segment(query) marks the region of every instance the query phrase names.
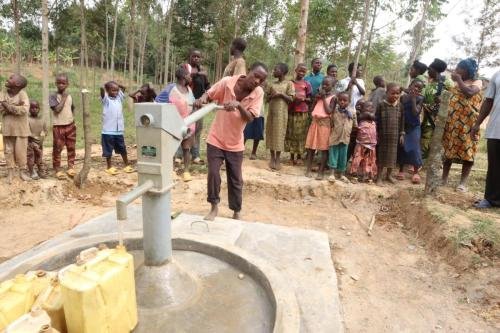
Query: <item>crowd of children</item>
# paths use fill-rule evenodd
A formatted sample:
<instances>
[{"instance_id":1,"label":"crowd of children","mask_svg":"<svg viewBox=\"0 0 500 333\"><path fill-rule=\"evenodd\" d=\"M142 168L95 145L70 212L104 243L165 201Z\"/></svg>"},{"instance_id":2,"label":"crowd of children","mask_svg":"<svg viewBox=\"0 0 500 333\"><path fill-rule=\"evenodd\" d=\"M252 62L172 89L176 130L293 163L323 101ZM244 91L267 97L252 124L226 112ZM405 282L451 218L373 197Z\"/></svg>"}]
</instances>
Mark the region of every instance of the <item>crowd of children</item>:
<instances>
[{"instance_id":1,"label":"crowd of children","mask_svg":"<svg viewBox=\"0 0 500 333\"><path fill-rule=\"evenodd\" d=\"M48 177L47 168L43 161L43 142L47 134L47 122L39 115L40 105L38 101L30 100L25 90L28 82L24 76L17 74L12 74L8 79L5 85L5 91L0 91L0 113L2 117L2 132L7 171L7 181L10 185L14 179L16 166L19 171L19 176L23 181L36 180ZM52 137L53 141L52 162L55 177L62 180L75 176L76 138L77 128L75 124L74 113L75 109L72 98L68 91L69 79L66 74L57 74L55 80L57 91L49 97L48 104L52 112ZM135 171L129 163L123 134L125 129L122 103L125 98L124 92L125 88L113 81L109 81L101 89L102 117L102 130L101 135L102 155L106 160L107 165L106 172L111 175L115 175L119 173L118 169L112 166L111 159L113 152L121 155L124 165L123 171L129 173ZM129 96L140 102L152 101L156 95L148 84ZM64 173L61 164L61 154L65 147L67 154L67 169Z\"/></svg>"},{"instance_id":2,"label":"crowd of children","mask_svg":"<svg viewBox=\"0 0 500 333\"><path fill-rule=\"evenodd\" d=\"M310 177L317 170L316 180L324 179L329 169L328 181L356 182L360 181L381 183L384 179L392 183L405 178L405 167L409 167L412 183L420 183L419 171L423 165L421 142L421 118L428 119L439 98L434 98L436 85L433 90L426 89L427 82L438 82L447 65L437 58L429 67L416 60L410 71L411 83L406 89L395 83L387 83L380 74L373 78L374 89L366 97L365 84L361 78L363 68L352 63L348 67L349 76L337 81L338 67L333 64L328 65L325 76L321 71L322 63L318 57L311 61L311 72L307 75L307 65L299 63L294 70L293 80L286 79L289 69L285 63L277 63L271 76L264 85L264 101L268 104L265 131L263 112L245 127L245 138L255 139L251 159L255 158L258 142L265 137L266 148L270 151L269 167L273 170L281 170L281 152L289 152L291 165L305 164L305 176ZM39 117L39 102L29 100L25 91L27 79L15 73L5 82L6 90L0 93L0 111L2 115L8 182L12 181L16 163L22 180L45 178L48 174L43 161L43 141L47 133L46 123ZM52 162L55 178L62 179L74 176L76 133L73 98L68 92L69 80L66 74L58 74L55 78L56 92L50 96L48 103L52 112L52 127L53 141ZM191 49L188 62L175 71L176 82L168 85L158 96L150 85L146 84L128 95L135 103L150 102L169 102L175 104L181 116L185 117L192 112L194 103L210 86L205 72L201 65L201 52ZM101 135L102 155L106 160L106 174L116 175L121 171L111 164L113 151L123 157L123 172L135 172L128 160L124 136L125 127L122 104L126 97L124 87L110 80L100 90L102 108L102 130ZM199 153L201 123L191 125L191 135L183 140L179 152L184 161L183 181L192 180L189 171L190 162L202 162ZM235 39L230 49L234 59L226 69L228 75L245 74L244 52L246 45L243 40ZM67 168L64 173L61 166L61 153L65 147L67 152ZM427 80L422 76L428 69L431 79ZM394 177L393 170L397 168L398 172ZM314 162L318 155L318 164Z\"/></svg>"}]
</instances>

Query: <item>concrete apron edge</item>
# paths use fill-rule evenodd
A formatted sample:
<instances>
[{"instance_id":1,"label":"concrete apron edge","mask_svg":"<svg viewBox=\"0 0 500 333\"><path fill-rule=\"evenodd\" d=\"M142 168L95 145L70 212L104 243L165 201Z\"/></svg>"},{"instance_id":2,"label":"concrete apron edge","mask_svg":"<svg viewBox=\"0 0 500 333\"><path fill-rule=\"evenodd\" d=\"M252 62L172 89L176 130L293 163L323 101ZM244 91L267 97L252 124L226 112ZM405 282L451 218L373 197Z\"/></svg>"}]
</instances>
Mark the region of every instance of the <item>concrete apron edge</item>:
<instances>
[{"instance_id":1,"label":"concrete apron edge","mask_svg":"<svg viewBox=\"0 0 500 333\"><path fill-rule=\"evenodd\" d=\"M228 263L236 267L252 277L263 287L275 308L274 333L300 333L300 309L294 292L281 273L264 259L259 258L236 246L226 243L207 239L194 235L173 236L173 250L185 250L197 252L211 256ZM24 273L59 254L79 248L83 248L103 243L116 242L117 238L116 233L109 233L89 236L84 238L70 239L46 249L42 249L40 253L34 255L11 266L9 270L0 272L0 281L11 278L17 274ZM124 232L124 240L133 240L142 239L142 230L132 232Z\"/></svg>"}]
</instances>

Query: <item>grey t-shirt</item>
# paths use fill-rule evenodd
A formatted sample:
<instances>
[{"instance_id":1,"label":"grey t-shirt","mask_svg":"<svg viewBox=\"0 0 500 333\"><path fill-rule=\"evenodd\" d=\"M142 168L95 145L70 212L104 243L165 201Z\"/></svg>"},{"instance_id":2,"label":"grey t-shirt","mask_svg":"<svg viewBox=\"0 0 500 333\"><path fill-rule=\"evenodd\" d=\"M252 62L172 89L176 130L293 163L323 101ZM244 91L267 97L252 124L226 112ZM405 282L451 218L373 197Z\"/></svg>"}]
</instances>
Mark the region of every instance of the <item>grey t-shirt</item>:
<instances>
[{"instance_id":1,"label":"grey t-shirt","mask_svg":"<svg viewBox=\"0 0 500 333\"><path fill-rule=\"evenodd\" d=\"M500 71L497 71L493 76L491 80L487 89L484 97L494 99L492 109L490 113L489 120L486 130L486 135L484 136L488 139L500 139Z\"/></svg>"}]
</instances>

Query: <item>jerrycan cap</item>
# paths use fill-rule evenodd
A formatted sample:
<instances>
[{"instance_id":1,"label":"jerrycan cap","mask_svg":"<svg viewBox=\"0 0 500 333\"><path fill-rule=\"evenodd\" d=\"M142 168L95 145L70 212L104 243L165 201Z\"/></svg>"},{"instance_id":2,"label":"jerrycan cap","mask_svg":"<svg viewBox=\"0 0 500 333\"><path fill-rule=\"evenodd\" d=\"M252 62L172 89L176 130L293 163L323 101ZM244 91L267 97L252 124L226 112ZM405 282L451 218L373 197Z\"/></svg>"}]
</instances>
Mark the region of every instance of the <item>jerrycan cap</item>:
<instances>
[{"instance_id":1,"label":"jerrycan cap","mask_svg":"<svg viewBox=\"0 0 500 333\"><path fill-rule=\"evenodd\" d=\"M40 278L43 277L44 277L48 274L46 272L42 270L38 270L36 273L36 276Z\"/></svg>"}]
</instances>

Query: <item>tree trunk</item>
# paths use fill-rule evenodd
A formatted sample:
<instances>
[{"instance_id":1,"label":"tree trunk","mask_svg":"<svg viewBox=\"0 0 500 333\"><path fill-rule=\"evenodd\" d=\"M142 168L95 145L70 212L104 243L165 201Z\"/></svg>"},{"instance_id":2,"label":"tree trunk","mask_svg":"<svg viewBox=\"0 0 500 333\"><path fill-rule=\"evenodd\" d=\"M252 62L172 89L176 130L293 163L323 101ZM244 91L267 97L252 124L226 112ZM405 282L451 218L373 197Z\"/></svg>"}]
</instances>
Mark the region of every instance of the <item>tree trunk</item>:
<instances>
[{"instance_id":1,"label":"tree trunk","mask_svg":"<svg viewBox=\"0 0 500 333\"><path fill-rule=\"evenodd\" d=\"M451 94L445 90L442 93L439 111L435 120L435 128L431 140L429 154L426 163L426 175L425 194L428 195L434 193L441 183L441 172L442 164L443 146L441 142L448 113L449 101Z\"/></svg>"},{"instance_id":2,"label":"tree trunk","mask_svg":"<svg viewBox=\"0 0 500 333\"><path fill-rule=\"evenodd\" d=\"M104 43L101 43L101 49L100 66L101 71L104 67L104 58L105 56Z\"/></svg>"},{"instance_id":3,"label":"tree trunk","mask_svg":"<svg viewBox=\"0 0 500 333\"><path fill-rule=\"evenodd\" d=\"M486 20L485 15L491 11L490 4L491 6L491 1L487 0L485 0L484 3L484 7L482 11L481 12L480 23L481 29L477 50L475 56L476 56L477 64L478 68L480 68L481 62L483 59L483 52L485 44L486 35L488 32L486 28L487 23L485 22Z\"/></svg>"},{"instance_id":4,"label":"tree trunk","mask_svg":"<svg viewBox=\"0 0 500 333\"><path fill-rule=\"evenodd\" d=\"M49 42L48 21L48 7L47 0L42 0L41 4L42 6L42 69L43 73L42 80L42 116L46 124L50 124L50 114L48 102L49 98L49 53L48 46Z\"/></svg>"},{"instance_id":5,"label":"tree trunk","mask_svg":"<svg viewBox=\"0 0 500 333\"><path fill-rule=\"evenodd\" d=\"M80 0L81 22L81 37L80 68L81 72L80 83L80 88L82 89L86 88L87 84L87 80L88 58L87 54L88 50L86 36L86 21L85 12L86 10L84 0Z\"/></svg>"},{"instance_id":6,"label":"tree trunk","mask_svg":"<svg viewBox=\"0 0 500 333\"><path fill-rule=\"evenodd\" d=\"M371 45L373 35L374 25L375 23L378 6L378 0L375 0L374 9L374 10L371 23L370 31L368 37L368 42L366 51L365 56L365 60L363 66L365 77L369 77L367 73L367 67L369 56Z\"/></svg>"},{"instance_id":7,"label":"tree trunk","mask_svg":"<svg viewBox=\"0 0 500 333\"><path fill-rule=\"evenodd\" d=\"M74 184L80 188L83 187L87 179L87 176L90 169L91 156L90 117L87 95L88 91L86 88L87 84L88 64L88 49L86 37L86 28L85 5L84 0L80 0L81 20L81 45L80 64L82 75L81 73L80 85L81 89L83 124L84 133L85 151L83 169L74 177Z\"/></svg>"},{"instance_id":8,"label":"tree trunk","mask_svg":"<svg viewBox=\"0 0 500 333\"><path fill-rule=\"evenodd\" d=\"M269 31L269 26L270 12L266 13L265 18L263 34L264 39L266 40L268 39Z\"/></svg>"},{"instance_id":9,"label":"tree trunk","mask_svg":"<svg viewBox=\"0 0 500 333\"><path fill-rule=\"evenodd\" d=\"M213 81L217 81L222 77L223 73L223 68L222 70L223 62L223 48L224 46L221 41L219 41L218 48L216 54L216 63L215 80Z\"/></svg>"},{"instance_id":10,"label":"tree trunk","mask_svg":"<svg viewBox=\"0 0 500 333\"><path fill-rule=\"evenodd\" d=\"M130 3L130 20L129 43L129 82L128 87L132 92L132 88L134 77L134 55L135 45L134 47L135 39L135 23L136 9L135 0L131 0Z\"/></svg>"},{"instance_id":11,"label":"tree trunk","mask_svg":"<svg viewBox=\"0 0 500 333\"><path fill-rule=\"evenodd\" d=\"M110 68L109 59L109 23L108 16L109 18L108 11L108 5L107 0L104 0L105 10L105 44L106 42L105 49L105 55L106 69L108 73Z\"/></svg>"},{"instance_id":12,"label":"tree trunk","mask_svg":"<svg viewBox=\"0 0 500 333\"><path fill-rule=\"evenodd\" d=\"M352 27L355 25L353 24L351 28L350 38L349 41L347 49L346 62L346 67L344 68L347 68L350 62L350 55L352 44L352 42L354 38L354 36L352 32Z\"/></svg>"},{"instance_id":13,"label":"tree trunk","mask_svg":"<svg viewBox=\"0 0 500 333\"><path fill-rule=\"evenodd\" d=\"M419 54L421 49L421 45L423 41L423 35L425 28L426 20L431 0L425 0L421 19L417 25L416 30L416 34L414 40L414 44L411 51L409 61L409 66L411 66L416 59ZM408 79L407 86L410 82L410 78L408 74Z\"/></svg>"},{"instance_id":14,"label":"tree trunk","mask_svg":"<svg viewBox=\"0 0 500 333\"><path fill-rule=\"evenodd\" d=\"M84 151L84 159L83 166L79 173L74 177L74 183L77 187L82 188L86 182L88 174L90 170L91 164L91 119L89 109L88 96L88 90L84 89L81 91L82 105L83 127L84 140L85 144Z\"/></svg>"},{"instance_id":15,"label":"tree trunk","mask_svg":"<svg viewBox=\"0 0 500 333\"><path fill-rule=\"evenodd\" d=\"M294 63L295 67L300 63L304 62L305 52L306 46L307 28L308 14L309 4L309 0L300 0L300 20L297 39L295 52Z\"/></svg>"},{"instance_id":16,"label":"tree trunk","mask_svg":"<svg viewBox=\"0 0 500 333\"><path fill-rule=\"evenodd\" d=\"M125 44L125 53L123 69L123 76L126 77L126 73L128 57L128 46L129 46L128 42L126 43ZM128 30L127 28L127 34L128 32L129 28Z\"/></svg>"},{"instance_id":17,"label":"tree trunk","mask_svg":"<svg viewBox=\"0 0 500 333\"><path fill-rule=\"evenodd\" d=\"M363 19L361 32L359 40L359 43L356 50L354 64L351 79L355 79L356 77L357 72L357 68L361 51L363 48L364 39L368 20L370 5L371 0L365 0L365 6L364 15ZM352 100L352 94L353 90L351 85L350 93L350 97Z\"/></svg>"},{"instance_id":18,"label":"tree trunk","mask_svg":"<svg viewBox=\"0 0 500 333\"><path fill-rule=\"evenodd\" d=\"M172 53L171 60L172 58L171 65L171 69L172 67L171 74L171 82L175 82L175 67L176 57L174 52L174 48L172 48Z\"/></svg>"},{"instance_id":19,"label":"tree trunk","mask_svg":"<svg viewBox=\"0 0 500 333\"><path fill-rule=\"evenodd\" d=\"M144 69L145 51L148 33L148 24L145 24L145 30L143 38L143 42L141 48L141 58L140 77L140 82L142 83L144 79Z\"/></svg>"},{"instance_id":20,"label":"tree trunk","mask_svg":"<svg viewBox=\"0 0 500 333\"><path fill-rule=\"evenodd\" d=\"M114 23L113 33L113 37L111 53L111 64L110 68L111 72L111 77L114 81L115 61L115 48L116 44L117 28L118 17L119 1L121 0L116 0L115 7L115 11L114 20L113 25Z\"/></svg>"},{"instance_id":21,"label":"tree trunk","mask_svg":"<svg viewBox=\"0 0 500 333\"><path fill-rule=\"evenodd\" d=\"M20 39L19 22L20 18L18 4L17 0L12 0L11 4L12 6L14 22L15 42L16 67L16 73L20 74L21 70L21 64L22 60L21 53L21 44Z\"/></svg>"},{"instance_id":22,"label":"tree trunk","mask_svg":"<svg viewBox=\"0 0 500 333\"><path fill-rule=\"evenodd\" d=\"M169 72L170 52L171 30L173 17L174 5L174 0L170 0L170 2L167 11L167 21L165 37L166 36L165 46L164 73L164 85L168 84L169 78Z\"/></svg>"}]
</instances>

